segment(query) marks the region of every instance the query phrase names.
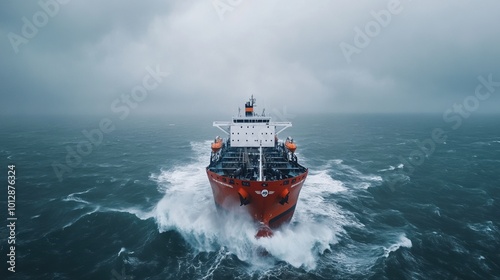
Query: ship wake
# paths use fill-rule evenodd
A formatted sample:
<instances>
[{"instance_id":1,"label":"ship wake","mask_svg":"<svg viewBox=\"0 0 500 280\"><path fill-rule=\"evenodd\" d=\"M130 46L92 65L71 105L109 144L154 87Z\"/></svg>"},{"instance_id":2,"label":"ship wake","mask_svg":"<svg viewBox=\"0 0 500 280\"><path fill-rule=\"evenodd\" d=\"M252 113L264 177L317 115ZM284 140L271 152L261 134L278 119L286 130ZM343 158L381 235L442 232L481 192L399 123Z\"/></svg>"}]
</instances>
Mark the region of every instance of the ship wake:
<instances>
[{"instance_id":1,"label":"ship wake","mask_svg":"<svg viewBox=\"0 0 500 280\"><path fill-rule=\"evenodd\" d=\"M157 182L159 190L164 193L164 197L158 202L152 213L161 232L175 230L198 252L226 252L225 256L233 254L243 261L250 263L254 267L268 266L271 258L277 261L284 261L295 267L301 267L308 270L316 268L318 257L337 243L337 237L344 232L343 227L347 225L358 226L352 217L338 206L326 199L333 194L345 191L343 184L333 179L328 175L327 170L316 170L310 172L300 196L295 215L291 223L276 230L271 238L255 238L257 226L252 220L243 213L232 213L218 214L215 206L205 170L209 156L210 141L191 143L193 151L197 154L191 163L164 170L157 174L152 174L151 179ZM269 253L269 257L262 258L262 250Z\"/></svg>"}]
</instances>

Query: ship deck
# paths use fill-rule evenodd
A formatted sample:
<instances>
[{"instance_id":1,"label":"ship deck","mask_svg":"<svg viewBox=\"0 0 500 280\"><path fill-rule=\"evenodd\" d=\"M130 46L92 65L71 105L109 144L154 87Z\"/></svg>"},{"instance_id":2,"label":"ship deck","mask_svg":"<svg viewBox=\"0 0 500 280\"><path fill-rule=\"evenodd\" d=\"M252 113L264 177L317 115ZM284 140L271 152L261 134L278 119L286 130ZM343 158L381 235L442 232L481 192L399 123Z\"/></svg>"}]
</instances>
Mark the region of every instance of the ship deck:
<instances>
[{"instance_id":1,"label":"ship deck","mask_svg":"<svg viewBox=\"0 0 500 280\"><path fill-rule=\"evenodd\" d=\"M222 148L220 153L212 154L210 164L207 169L222 176L244 180L253 181L257 181L259 174L259 148L251 147L229 147L229 142ZM297 162L297 155L288 153L282 142L272 147L268 147L262 148L263 181L275 181L295 177L307 171L308 170Z\"/></svg>"}]
</instances>

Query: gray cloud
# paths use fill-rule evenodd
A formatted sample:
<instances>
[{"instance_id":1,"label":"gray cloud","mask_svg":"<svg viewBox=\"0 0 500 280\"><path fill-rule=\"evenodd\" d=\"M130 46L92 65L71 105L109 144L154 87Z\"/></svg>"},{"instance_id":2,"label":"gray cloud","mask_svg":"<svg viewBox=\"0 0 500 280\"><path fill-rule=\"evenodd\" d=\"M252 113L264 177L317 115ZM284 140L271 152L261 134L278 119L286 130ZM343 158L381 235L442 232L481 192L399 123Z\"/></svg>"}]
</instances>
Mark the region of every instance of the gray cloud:
<instances>
[{"instance_id":1,"label":"gray cloud","mask_svg":"<svg viewBox=\"0 0 500 280\"><path fill-rule=\"evenodd\" d=\"M185 113L203 109L221 114L239 105L252 93L268 108L287 106L289 112L441 112L475 92L478 76L492 73L495 80L500 80L500 38L495 33L500 20L496 14L500 7L499 1L449 1L441 2L400 0L402 11L391 19L359 54L353 54L349 64L339 46L342 41L354 45L355 27L363 29L373 18L370 12L385 9L390 1L348 3L344 1L243 1L220 19L211 1L72 1L60 6L58 13L26 44L19 45L19 53L15 54L8 37L9 33L21 34L23 16L29 19L42 8L36 2L10 1L0 3L0 81L2 85L1 113L86 113L109 114L112 101L129 92L133 86L140 84L146 67L159 65L163 69L171 69L171 75L141 104L137 112ZM481 104L481 111L497 113L500 103L500 93Z\"/></svg>"}]
</instances>

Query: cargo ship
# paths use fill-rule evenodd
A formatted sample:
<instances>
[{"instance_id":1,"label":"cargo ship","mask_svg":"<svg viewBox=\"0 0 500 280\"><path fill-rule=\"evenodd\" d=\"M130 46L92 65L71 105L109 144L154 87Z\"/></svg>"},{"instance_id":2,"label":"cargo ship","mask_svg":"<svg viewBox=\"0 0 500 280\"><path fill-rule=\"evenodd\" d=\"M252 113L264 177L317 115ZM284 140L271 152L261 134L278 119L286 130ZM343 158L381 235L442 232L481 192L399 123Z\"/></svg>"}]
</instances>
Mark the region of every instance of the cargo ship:
<instances>
[{"instance_id":1,"label":"cargo ship","mask_svg":"<svg viewBox=\"0 0 500 280\"><path fill-rule=\"evenodd\" d=\"M300 192L308 173L308 169L298 163L298 159L295 153L297 146L292 138L288 137L284 140L279 140L279 133L292 126L292 122L273 122L270 116L266 116L264 111L260 115L255 113L256 99L252 96L249 101L245 103L245 110L242 115L240 109L238 115L230 121L214 121L213 126L219 128L228 137L224 138L217 136L211 146L210 164L207 166L206 170L217 209L221 211L236 211L243 208L257 224L256 238L273 236L273 230L290 221L296 208Z\"/></svg>"}]
</instances>

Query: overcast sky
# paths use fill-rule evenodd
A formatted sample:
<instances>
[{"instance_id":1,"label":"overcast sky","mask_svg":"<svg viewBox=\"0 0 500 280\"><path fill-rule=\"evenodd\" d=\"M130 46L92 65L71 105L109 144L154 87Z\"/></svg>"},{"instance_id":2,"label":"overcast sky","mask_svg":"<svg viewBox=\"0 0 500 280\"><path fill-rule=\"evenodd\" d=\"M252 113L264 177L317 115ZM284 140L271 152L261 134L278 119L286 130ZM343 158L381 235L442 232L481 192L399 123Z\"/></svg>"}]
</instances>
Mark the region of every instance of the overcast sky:
<instances>
[{"instance_id":1,"label":"overcast sky","mask_svg":"<svg viewBox=\"0 0 500 280\"><path fill-rule=\"evenodd\" d=\"M70 114L107 114L112 112L112 103L129 94L133 88L141 85L148 74L147 67L171 73L138 104L137 112L186 113L197 111L220 113L236 109L253 93L259 105L271 110L286 107L289 113L302 112L442 112L472 95L479 84L478 77L492 75L494 81L500 81L500 0L471 1L459 0L448 1L412 0L357 1L295 0L204 0L154 1L40 0L48 5L44 8L36 1L1 0L0 5L0 77L1 89L0 114L35 114L39 113ZM500 86L496 92L480 103L480 112L500 112Z\"/></svg>"}]
</instances>

